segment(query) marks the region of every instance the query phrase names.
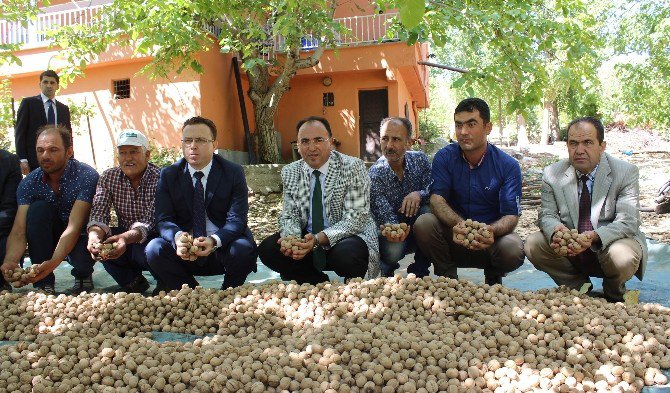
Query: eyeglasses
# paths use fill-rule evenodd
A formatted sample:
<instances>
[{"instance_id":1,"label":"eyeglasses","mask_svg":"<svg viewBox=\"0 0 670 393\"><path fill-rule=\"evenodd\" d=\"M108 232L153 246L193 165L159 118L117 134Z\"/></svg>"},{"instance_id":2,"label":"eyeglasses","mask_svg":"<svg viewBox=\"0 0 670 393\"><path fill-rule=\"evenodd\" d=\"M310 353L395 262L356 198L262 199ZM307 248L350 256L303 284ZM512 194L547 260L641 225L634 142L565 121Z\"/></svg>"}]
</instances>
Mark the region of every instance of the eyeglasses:
<instances>
[{"instance_id":1,"label":"eyeglasses","mask_svg":"<svg viewBox=\"0 0 670 393\"><path fill-rule=\"evenodd\" d=\"M194 143L199 146L208 143L213 142L213 140L202 138L185 138L181 140L184 145L189 146L193 144Z\"/></svg>"},{"instance_id":2,"label":"eyeglasses","mask_svg":"<svg viewBox=\"0 0 670 393\"><path fill-rule=\"evenodd\" d=\"M317 146L321 145L328 141L330 138L317 137L312 139L304 138L302 139L298 142L301 147L307 147L313 144Z\"/></svg>"}]
</instances>

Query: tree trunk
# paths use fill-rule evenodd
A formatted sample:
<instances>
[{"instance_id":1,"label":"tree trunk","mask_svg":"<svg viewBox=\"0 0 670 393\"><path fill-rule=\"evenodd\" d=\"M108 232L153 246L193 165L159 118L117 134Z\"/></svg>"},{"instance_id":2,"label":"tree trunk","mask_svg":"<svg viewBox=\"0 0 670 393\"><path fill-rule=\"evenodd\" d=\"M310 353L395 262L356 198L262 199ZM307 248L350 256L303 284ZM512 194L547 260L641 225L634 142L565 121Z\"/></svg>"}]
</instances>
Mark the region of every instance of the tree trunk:
<instances>
[{"instance_id":1,"label":"tree trunk","mask_svg":"<svg viewBox=\"0 0 670 393\"><path fill-rule=\"evenodd\" d=\"M527 124L525 119L521 113L517 113L517 147L527 147L529 144L527 129Z\"/></svg>"},{"instance_id":2,"label":"tree trunk","mask_svg":"<svg viewBox=\"0 0 670 393\"><path fill-rule=\"evenodd\" d=\"M256 124L257 141L259 160L260 163L277 163L281 162L281 157L274 127L274 115L276 111L276 106L267 107L263 108L256 106L254 108L254 116Z\"/></svg>"},{"instance_id":3,"label":"tree trunk","mask_svg":"<svg viewBox=\"0 0 670 393\"><path fill-rule=\"evenodd\" d=\"M540 144L545 145L557 140L559 127L558 118L558 111L557 104L555 100L545 100L544 104L542 132L540 140Z\"/></svg>"}]
</instances>

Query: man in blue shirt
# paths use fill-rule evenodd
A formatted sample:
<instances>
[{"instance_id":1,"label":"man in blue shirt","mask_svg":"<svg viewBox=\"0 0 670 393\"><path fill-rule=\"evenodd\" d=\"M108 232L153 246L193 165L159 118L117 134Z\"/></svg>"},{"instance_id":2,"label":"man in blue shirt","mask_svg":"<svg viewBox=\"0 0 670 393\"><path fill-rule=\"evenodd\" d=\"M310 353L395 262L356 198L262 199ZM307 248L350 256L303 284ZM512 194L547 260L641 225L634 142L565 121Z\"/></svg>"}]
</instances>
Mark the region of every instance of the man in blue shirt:
<instances>
[{"instance_id":1,"label":"man in blue shirt","mask_svg":"<svg viewBox=\"0 0 670 393\"><path fill-rule=\"evenodd\" d=\"M18 156L1 149L0 150L0 260L4 259L6 247L6 241L11 229L17 209L16 196L16 191L22 178ZM7 283L2 275L0 275L0 290L11 290L11 286Z\"/></svg>"},{"instance_id":2,"label":"man in blue shirt","mask_svg":"<svg viewBox=\"0 0 670 393\"><path fill-rule=\"evenodd\" d=\"M54 295L55 278L53 271L66 257L73 267L72 274L75 278L75 283L71 293L93 290L92 275L94 261L86 248L87 240L84 230L89 214L99 175L92 167L73 159L72 140L69 130L63 126L48 125L38 130L36 146L36 150L39 168L33 171L20 182L17 193L18 210L7 243L7 251L1 268L4 274L18 267L26 248L26 243L30 244L29 253L32 264L39 266L37 276L22 283L33 283L34 287Z\"/></svg>"},{"instance_id":3,"label":"man in blue shirt","mask_svg":"<svg viewBox=\"0 0 670 393\"><path fill-rule=\"evenodd\" d=\"M478 98L470 98L459 102L454 114L457 144L449 144L437 153L433 161L430 203L432 212L420 216L415 223L414 231L420 248L432 262L437 275L457 278L457 267L475 267L484 269L485 281L488 285L501 284L503 275L520 267L524 261L523 244L518 235L513 232L517 224L520 213L522 178L519 165L514 158L487 142L487 136L491 131L490 110L486 102ZM464 233L463 223L467 218L484 223L493 237L476 236L473 242L466 247L455 235Z\"/></svg>"},{"instance_id":4,"label":"man in blue shirt","mask_svg":"<svg viewBox=\"0 0 670 393\"><path fill-rule=\"evenodd\" d=\"M408 150L412 142L412 124L407 118L393 117L382 120L380 131L380 143L383 154L369 170L371 182L371 212L376 223L382 230L384 224L397 224L404 223L408 225L407 229L399 238L379 234L381 275L389 278L399 266L398 261L410 252L415 252L414 262L408 266L407 271L421 277L428 275L429 263L421 251L416 246L414 235L411 230L418 216L429 211L428 200L431 181L429 158L422 152Z\"/></svg>"}]
</instances>

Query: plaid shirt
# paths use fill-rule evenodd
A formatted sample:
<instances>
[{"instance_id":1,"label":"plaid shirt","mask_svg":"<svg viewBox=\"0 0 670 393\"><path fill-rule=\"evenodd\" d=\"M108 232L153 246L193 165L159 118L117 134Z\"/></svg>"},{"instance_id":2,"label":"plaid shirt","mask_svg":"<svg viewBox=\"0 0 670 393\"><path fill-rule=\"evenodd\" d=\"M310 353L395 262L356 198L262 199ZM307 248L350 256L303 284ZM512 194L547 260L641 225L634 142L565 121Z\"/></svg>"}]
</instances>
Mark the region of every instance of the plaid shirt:
<instances>
[{"instance_id":1,"label":"plaid shirt","mask_svg":"<svg viewBox=\"0 0 670 393\"><path fill-rule=\"evenodd\" d=\"M393 224L403 222L413 225L417 218L418 214L413 217L406 217L399 212L405 197L412 192L417 191L421 194L421 208L429 203L429 188L432 183L431 174L431 165L425 153L417 151L406 151L404 158L404 176L401 182L384 156L380 157L376 163L370 168L369 173L371 181L371 212L378 226L387 223Z\"/></svg>"},{"instance_id":2,"label":"plaid shirt","mask_svg":"<svg viewBox=\"0 0 670 393\"><path fill-rule=\"evenodd\" d=\"M110 215L110 209L113 205L119 219L119 227L123 230L137 229L142 235L140 242L146 242L149 233L154 229L154 207L155 194L160 173L160 169L153 164L149 163L141 179L137 191L132 186L130 180L123 173L119 167L112 168L104 171L98 183L87 228L97 226L104 230L107 236L112 235L109 227Z\"/></svg>"}]
</instances>

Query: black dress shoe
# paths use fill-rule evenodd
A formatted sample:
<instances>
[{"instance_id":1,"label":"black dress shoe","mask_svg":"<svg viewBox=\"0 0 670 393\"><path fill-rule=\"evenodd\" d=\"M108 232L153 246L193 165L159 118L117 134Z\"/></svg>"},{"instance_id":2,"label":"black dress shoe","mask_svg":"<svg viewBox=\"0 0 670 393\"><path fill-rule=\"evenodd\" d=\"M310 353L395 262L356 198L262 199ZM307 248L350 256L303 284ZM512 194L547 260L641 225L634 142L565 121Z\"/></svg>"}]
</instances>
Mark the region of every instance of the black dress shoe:
<instances>
[{"instance_id":1,"label":"black dress shoe","mask_svg":"<svg viewBox=\"0 0 670 393\"><path fill-rule=\"evenodd\" d=\"M502 275L485 275L485 282L486 284L491 286L497 284L501 284L502 286Z\"/></svg>"},{"instance_id":2,"label":"black dress shoe","mask_svg":"<svg viewBox=\"0 0 670 393\"><path fill-rule=\"evenodd\" d=\"M171 289L165 285L165 284L160 281L158 281L156 286L152 292L152 296L156 296L160 294L161 291L168 293Z\"/></svg>"},{"instance_id":3,"label":"black dress shoe","mask_svg":"<svg viewBox=\"0 0 670 393\"><path fill-rule=\"evenodd\" d=\"M127 284L121 287L121 291L128 293L142 293L149 289L150 285L144 276L140 273L134 280Z\"/></svg>"}]
</instances>

